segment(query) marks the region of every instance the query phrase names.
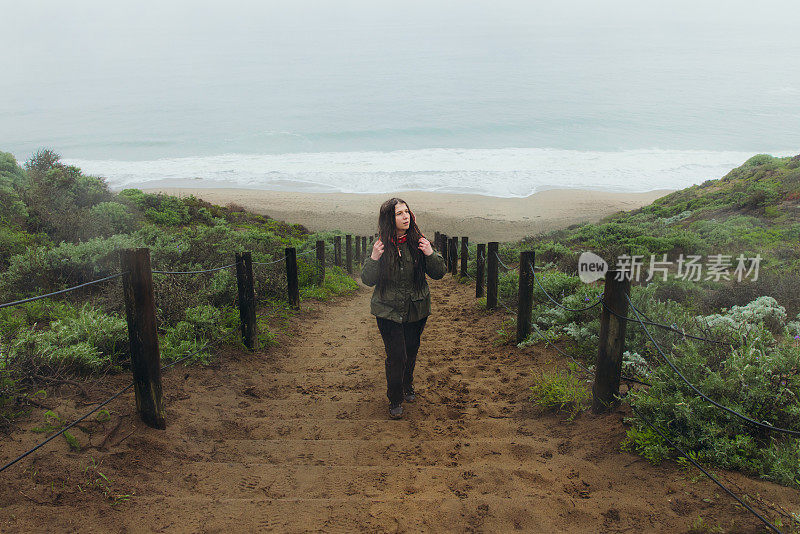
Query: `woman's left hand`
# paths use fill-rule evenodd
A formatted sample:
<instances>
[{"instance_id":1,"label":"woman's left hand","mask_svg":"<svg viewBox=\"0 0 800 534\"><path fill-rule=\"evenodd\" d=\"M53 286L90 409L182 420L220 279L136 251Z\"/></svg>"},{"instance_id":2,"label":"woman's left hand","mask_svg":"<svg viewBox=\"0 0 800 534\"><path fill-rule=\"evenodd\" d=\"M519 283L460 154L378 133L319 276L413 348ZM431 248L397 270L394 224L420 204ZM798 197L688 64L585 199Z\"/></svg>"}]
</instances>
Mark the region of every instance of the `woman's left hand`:
<instances>
[{"instance_id":1,"label":"woman's left hand","mask_svg":"<svg viewBox=\"0 0 800 534\"><path fill-rule=\"evenodd\" d=\"M421 237L419 241L419 249L426 255L424 256L429 256L433 253L433 249L429 241L425 237Z\"/></svg>"}]
</instances>

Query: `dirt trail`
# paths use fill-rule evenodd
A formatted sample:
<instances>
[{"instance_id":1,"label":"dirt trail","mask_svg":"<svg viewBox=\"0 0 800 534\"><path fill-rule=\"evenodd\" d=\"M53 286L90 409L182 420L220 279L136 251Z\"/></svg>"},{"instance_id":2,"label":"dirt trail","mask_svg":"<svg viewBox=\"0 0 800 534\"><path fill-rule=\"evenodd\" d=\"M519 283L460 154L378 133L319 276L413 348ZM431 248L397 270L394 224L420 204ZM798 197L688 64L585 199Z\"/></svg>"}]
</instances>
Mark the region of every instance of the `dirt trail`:
<instances>
[{"instance_id":1,"label":"dirt trail","mask_svg":"<svg viewBox=\"0 0 800 534\"><path fill-rule=\"evenodd\" d=\"M619 412L598 418L585 413L573 423L535 411L526 399L531 372L554 364L550 352L494 344L503 316L481 311L475 306L474 287L455 283L450 277L432 282L433 312L425 331L416 369L417 402L407 405L403 421L388 421L383 370L383 346L373 317L368 312L370 290L362 287L356 295L323 305L294 322L279 346L256 354L225 353L212 368L174 369L165 376L168 430L149 430L132 417L132 393L119 398L114 409L125 416L108 449L70 453L61 439L4 473L0 499L0 531L162 532L343 531L591 531L686 531L698 517L734 531L760 531L759 524L712 485L671 464L655 467L618 449L624 432ZM724 472L725 478L770 501L796 511L798 491ZM9 459L42 436L21 431L3 439L0 460ZM59 408L69 415L86 409L66 402Z\"/></svg>"}]
</instances>

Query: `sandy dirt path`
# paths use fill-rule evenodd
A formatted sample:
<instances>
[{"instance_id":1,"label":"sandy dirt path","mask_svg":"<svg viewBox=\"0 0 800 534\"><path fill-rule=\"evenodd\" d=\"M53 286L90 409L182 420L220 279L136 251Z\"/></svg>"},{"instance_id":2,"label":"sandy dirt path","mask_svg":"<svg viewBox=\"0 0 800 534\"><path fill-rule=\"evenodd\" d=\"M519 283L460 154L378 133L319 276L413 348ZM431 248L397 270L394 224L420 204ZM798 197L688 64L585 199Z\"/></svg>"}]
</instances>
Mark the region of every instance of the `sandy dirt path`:
<instances>
[{"instance_id":1,"label":"sandy dirt path","mask_svg":"<svg viewBox=\"0 0 800 534\"><path fill-rule=\"evenodd\" d=\"M503 315L479 310L475 305L474 286L458 284L450 276L432 283L433 312L423 336L416 374L418 397L400 421L387 420L382 342L368 307L370 290L362 287L355 295L319 305L292 322L280 346L250 355L228 350L211 368L176 369L165 375L168 427L165 431L150 430L134 420L131 394L118 399L108 430L120 415L124 416L107 449L70 452L62 439L4 473L0 498L0 532L253 532L418 531L637 532L644 531L685 532L699 516L709 525L737 532L760 532L759 524L711 484L669 463L656 467L618 449L625 432L620 412L600 417L584 414L573 423L534 410L526 398L532 372L558 363L550 352L495 344ZM796 510L798 491L728 473L722 476L770 502ZM40 434L21 431L3 439L3 461L41 438ZM66 401L59 408L67 415L85 410ZM91 439L98 444L105 431Z\"/></svg>"}]
</instances>

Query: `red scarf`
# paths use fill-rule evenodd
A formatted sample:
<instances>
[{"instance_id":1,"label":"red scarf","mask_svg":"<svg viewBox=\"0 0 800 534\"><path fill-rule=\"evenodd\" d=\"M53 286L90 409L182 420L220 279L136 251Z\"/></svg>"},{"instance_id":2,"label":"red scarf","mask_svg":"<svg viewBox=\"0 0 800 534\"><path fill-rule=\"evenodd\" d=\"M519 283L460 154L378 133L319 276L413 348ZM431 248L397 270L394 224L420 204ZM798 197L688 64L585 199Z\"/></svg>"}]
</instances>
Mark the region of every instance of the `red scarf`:
<instances>
[{"instance_id":1,"label":"red scarf","mask_svg":"<svg viewBox=\"0 0 800 534\"><path fill-rule=\"evenodd\" d=\"M398 237L396 234L393 236L393 240L397 249L398 255L402 256L400 249L400 244L405 243L407 239L407 233L403 235Z\"/></svg>"}]
</instances>

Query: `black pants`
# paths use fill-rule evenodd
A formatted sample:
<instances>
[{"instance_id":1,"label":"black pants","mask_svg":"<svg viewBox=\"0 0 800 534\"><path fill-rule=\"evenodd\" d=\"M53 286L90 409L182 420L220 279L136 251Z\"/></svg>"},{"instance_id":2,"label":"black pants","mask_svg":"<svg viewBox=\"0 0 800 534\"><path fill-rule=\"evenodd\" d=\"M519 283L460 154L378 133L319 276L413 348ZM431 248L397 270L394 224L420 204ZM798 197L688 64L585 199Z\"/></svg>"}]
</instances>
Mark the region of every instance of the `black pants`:
<instances>
[{"instance_id":1,"label":"black pants","mask_svg":"<svg viewBox=\"0 0 800 534\"><path fill-rule=\"evenodd\" d=\"M387 384L387 396L391 405L401 404L405 392L411 390L413 386L413 374L422 332L427 321L427 317L415 322L399 323L390 320L377 317L377 324L384 342L386 353L385 368Z\"/></svg>"}]
</instances>

